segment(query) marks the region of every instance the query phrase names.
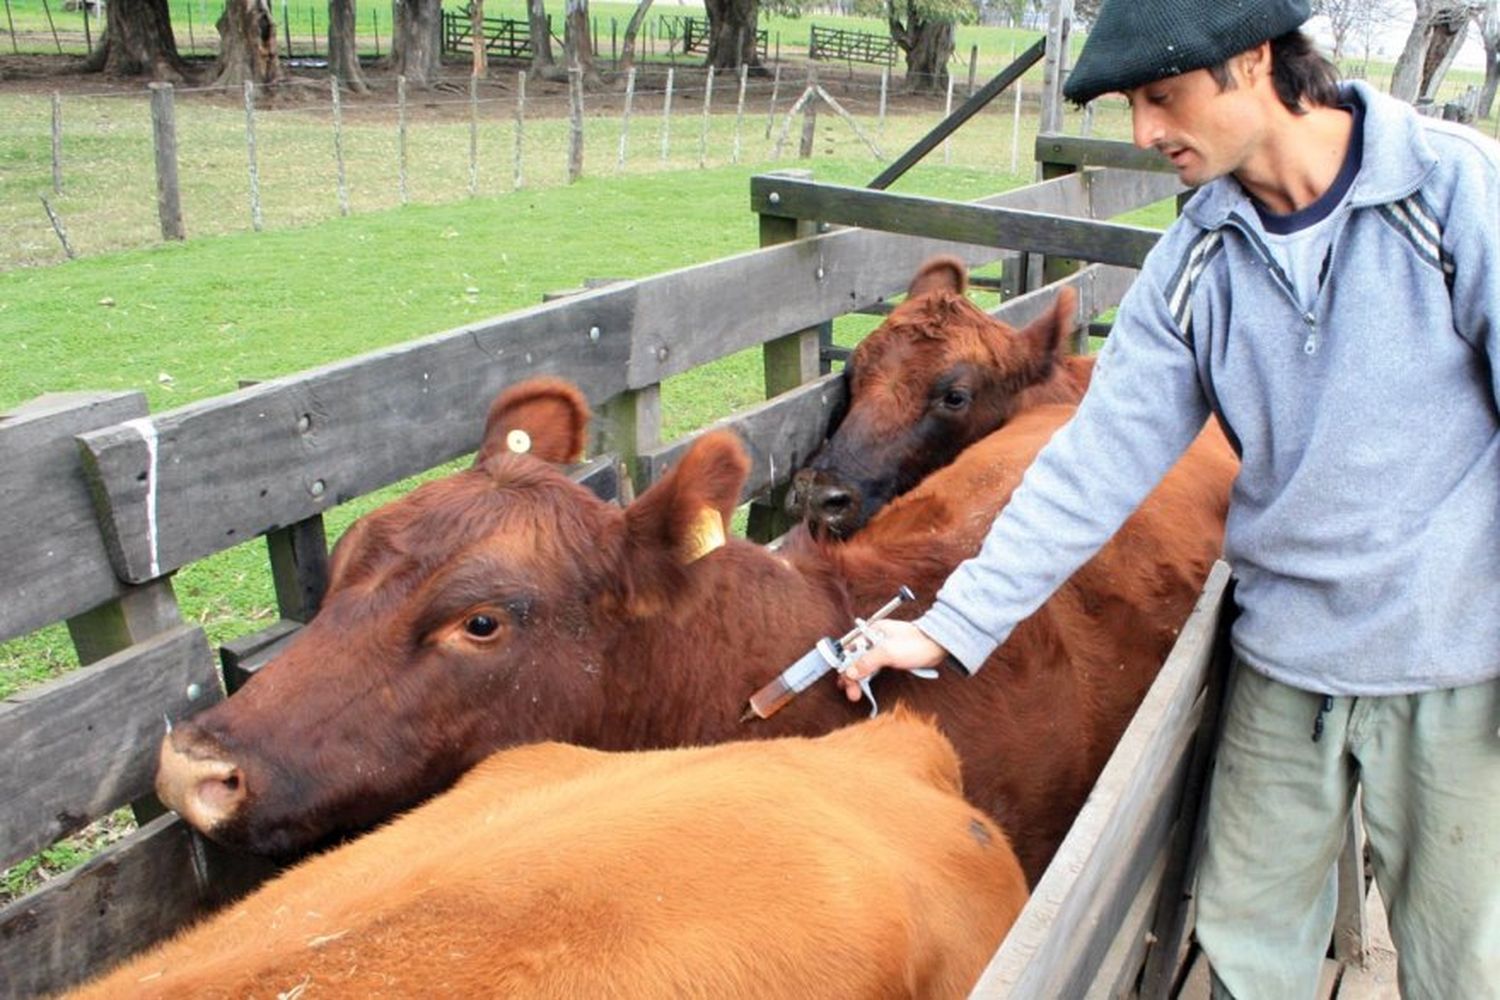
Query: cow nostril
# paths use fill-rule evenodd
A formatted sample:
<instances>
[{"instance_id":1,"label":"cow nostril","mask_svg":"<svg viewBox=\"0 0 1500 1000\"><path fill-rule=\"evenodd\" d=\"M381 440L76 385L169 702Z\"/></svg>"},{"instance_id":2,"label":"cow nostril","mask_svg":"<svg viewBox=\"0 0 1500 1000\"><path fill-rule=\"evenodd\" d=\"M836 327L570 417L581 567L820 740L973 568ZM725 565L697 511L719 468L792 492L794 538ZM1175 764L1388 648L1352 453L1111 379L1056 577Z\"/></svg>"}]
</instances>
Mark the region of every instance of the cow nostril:
<instances>
[{"instance_id":1,"label":"cow nostril","mask_svg":"<svg viewBox=\"0 0 1500 1000\"><path fill-rule=\"evenodd\" d=\"M223 818L233 814L245 796L244 783L240 770L236 768L225 774L204 778L198 782L195 790L198 803L205 815Z\"/></svg>"}]
</instances>

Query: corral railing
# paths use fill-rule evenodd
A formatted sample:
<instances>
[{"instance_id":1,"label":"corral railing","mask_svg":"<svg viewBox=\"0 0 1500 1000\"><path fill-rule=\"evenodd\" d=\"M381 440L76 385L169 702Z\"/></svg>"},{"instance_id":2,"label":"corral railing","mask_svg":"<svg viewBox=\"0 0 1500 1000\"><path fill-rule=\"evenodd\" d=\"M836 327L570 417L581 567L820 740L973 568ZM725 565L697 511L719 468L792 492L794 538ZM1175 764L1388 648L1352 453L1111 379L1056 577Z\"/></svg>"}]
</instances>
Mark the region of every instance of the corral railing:
<instances>
[{"instance_id":1,"label":"corral railing","mask_svg":"<svg viewBox=\"0 0 1500 1000\"><path fill-rule=\"evenodd\" d=\"M222 667L232 685L315 613L326 583L328 554L322 516L330 507L438 465L477 447L487 401L508 385L542 373L576 381L598 413L597 458L576 473L606 497L621 489L621 468L638 489L658 476L689 439L661 440L661 381L750 346L763 349L768 402L722 421L742 433L754 461L746 498L779 488L819 443L843 388L819 354L819 332L832 319L902 293L919 263L936 252L954 253L974 267L1004 258L1013 298L996 312L1021 325L1051 302L1036 277L1053 269L1080 291L1077 321L1083 326L1121 299L1145 234L1099 220L1176 193L1174 177L1090 168L964 205L919 204L931 227L910 222L911 203L891 194L888 210L842 189L775 174L754 180L751 202L761 216L762 250L607 286L165 412L150 415L140 392L45 396L0 418L0 552L0 642L65 620L84 667L0 705L0 865L10 865L128 802L143 825L87 864L0 911L0 992L19 997L61 988L160 937L265 877L270 866L220 851L162 812L150 793L155 750L167 720L181 717L223 696ZM172 590L172 571L258 536L266 537L281 621L214 654L200 626L183 621ZM752 509L751 534L767 539L776 529L770 506ZM894 229L831 228L852 221ZM1079 266L1053 268L1058 253ZM1119 263L1088 263L1098 252Z\"/></svg>"},{"instance_id":2,"label":"corral railing","mask_svg":"<svg viewBox=\"0 0 1500 1000\"><path fill-rule=\"evenodd\" d=\"M482 33L486 52L498 56L530 60L533 54L529 25L526 21L504 18L487 17L482 18ZM447 52L472 52L473 19L468 9L459 11L443 11L442 51ZM547 19L549 35L551 31L550 14Z\"/></svg>"},{"instance_id":3,"label":"corral railing","mask_svg":"<svg viewBox=\"0 0 1500 1000\"><path fill-rule=\"evenodd\" d=\"M811 60L855 62L887 66L894 66L896 54L896 45L890 37L865 32L810 25L808 55Z\"/></svg>"}]
</instances>

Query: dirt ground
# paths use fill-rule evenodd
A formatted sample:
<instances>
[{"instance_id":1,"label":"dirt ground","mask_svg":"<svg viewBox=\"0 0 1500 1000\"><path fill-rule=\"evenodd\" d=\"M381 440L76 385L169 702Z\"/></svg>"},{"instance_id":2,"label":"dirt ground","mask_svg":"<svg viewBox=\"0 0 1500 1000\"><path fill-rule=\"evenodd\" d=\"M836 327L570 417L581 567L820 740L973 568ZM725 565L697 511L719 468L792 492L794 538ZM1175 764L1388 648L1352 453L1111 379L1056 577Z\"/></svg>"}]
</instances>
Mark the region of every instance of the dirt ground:
<instances>
[{"instance_id":1,"label":"dirt ground","mask_svg":"<svg viewBox=\"0 0 1500 1000\"><path fill-rule=\"evenodd\" d=\"M0 93L82 95L138 93L150 80L146 77L124 77L84 72L82 55L0 54ZM429 90L408 90L411 113L421 120L465 119L469 68L468 57L450 57L443 62L437 83ZM872 111L878 102L880 75L878 68L821 64L815 66L820 84L851 111ZM329 86L326 68L299 58L286 67L284 80L256 99L262 106L293 107L301 103L325 103ZM362 66L369 93L344 92L345 115L359 116L362 104L386 117L398 85L385 60L366 60ZM529 78L526 85L529 116L567 116L567 83ZM638 64L634 108L639 114L660 110L668 68L667 64ZM240 92L197 90L212 75L212 58L188 59L195 77L179 85L179 98L237 106L243 101ZM903 92L899 69L893 73L887 95L887 113L930 115L943 109L942 95L911 95ZM673 105L700 106L707 70L696 61L675 64ZM490 99L514 94L524 63L512 60L491 60L488 77L480 85L480 98ZM779 93L787 108L806 84L810 63L795 57L783 60ZM713 111L734 114L736 82L721 74L716 77ZM625 84L605 68L603 86L585 95L585 105L604 97L612 104L622 98ZM750 76L748 91L762 96L771 92L772 75Z\"/></svg>"}]
</instances>

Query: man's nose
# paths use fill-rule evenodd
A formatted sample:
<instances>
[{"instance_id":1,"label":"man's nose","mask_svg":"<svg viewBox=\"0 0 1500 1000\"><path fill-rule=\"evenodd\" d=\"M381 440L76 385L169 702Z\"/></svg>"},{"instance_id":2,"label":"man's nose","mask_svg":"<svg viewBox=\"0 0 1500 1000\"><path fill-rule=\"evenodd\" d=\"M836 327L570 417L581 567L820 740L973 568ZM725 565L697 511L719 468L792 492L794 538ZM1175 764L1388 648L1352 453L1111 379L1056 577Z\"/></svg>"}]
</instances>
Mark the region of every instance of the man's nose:
<instances>
[{"instance_id":1,"label":"man's nose","mask_svg":"<svg viewBox=\"0 0 1500 1000\"><path fill-rule=\"evenodd\" d=\"M1153 147L1163 134L1158 118L1149 108L1138 102L1132 109L1133 141L1136 146L1143 149Z\"/></svg>"}]
</instances>

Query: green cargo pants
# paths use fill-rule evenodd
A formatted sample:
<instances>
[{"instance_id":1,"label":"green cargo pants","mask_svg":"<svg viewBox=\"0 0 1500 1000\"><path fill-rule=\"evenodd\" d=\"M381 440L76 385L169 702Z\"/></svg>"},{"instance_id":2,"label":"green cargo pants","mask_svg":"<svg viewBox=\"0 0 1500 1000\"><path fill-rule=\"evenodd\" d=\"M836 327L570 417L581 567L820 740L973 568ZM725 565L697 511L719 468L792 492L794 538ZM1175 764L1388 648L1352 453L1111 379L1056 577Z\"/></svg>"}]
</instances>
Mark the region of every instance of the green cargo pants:
<instances>
[{"instance_id":1,"label":"green cargo pants","mask_svg":"<svg viewBox=\"0 0 1500 1000\"><path fill-rule=\"evenodd\" d=\"M1236 662L1209 798L1206 847L1199 875L1196 933L1216 975L1215 994L1245 1000L1312 998L1330 938L1335 908L1335 867L1357 784L1363 791L1363 814L1375 872L1397 950L1399 984L1404 998L1500 998L1500 680L1412 695L1334 698L1326 711L1324 697L1279 684Z\"/></svg>"}]
</instances>

